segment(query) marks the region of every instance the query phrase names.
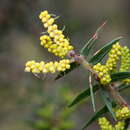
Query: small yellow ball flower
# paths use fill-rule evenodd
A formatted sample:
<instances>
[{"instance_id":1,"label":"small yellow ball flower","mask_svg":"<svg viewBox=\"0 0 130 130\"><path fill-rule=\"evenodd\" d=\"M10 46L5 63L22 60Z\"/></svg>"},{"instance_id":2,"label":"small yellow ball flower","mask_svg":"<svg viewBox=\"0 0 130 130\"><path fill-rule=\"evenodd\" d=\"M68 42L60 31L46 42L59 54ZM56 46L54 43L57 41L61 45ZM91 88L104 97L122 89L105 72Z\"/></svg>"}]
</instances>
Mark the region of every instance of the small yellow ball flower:
<instances>
[{"instance_id":1,"label":"small yellow ball flower","mask_svg":"<svg viewBox=\"0 0 130 130\"><path fill-rule=\"evenodd\" d=\"M130 111L128 107L123 107L123 108L116 110L116 115L117 119L121 120L124 119L130 118Z\"/></svg>"},{"instance_id":2,"label":"small yellow ball flower","mask_svg":"<svg viewBox=\"0 0 130 130\"><path fill-rule=\"evenodd\" d=\"M48 11L46 10L42 12L41 12L39 16L40 19L42 19L42 18L47 16L48 15Z\"/></svg>"},{"instance_id":3,"label":"small yellow ball flower","mask_svg":"<svg viewBox=\"0 0 130 130\"><path fill-rule=\"evenodd\" d=\"M30 67L26 67L25 70L25 72L30 72L31 70L31 68Z\"/></svg>"}]
</instances>

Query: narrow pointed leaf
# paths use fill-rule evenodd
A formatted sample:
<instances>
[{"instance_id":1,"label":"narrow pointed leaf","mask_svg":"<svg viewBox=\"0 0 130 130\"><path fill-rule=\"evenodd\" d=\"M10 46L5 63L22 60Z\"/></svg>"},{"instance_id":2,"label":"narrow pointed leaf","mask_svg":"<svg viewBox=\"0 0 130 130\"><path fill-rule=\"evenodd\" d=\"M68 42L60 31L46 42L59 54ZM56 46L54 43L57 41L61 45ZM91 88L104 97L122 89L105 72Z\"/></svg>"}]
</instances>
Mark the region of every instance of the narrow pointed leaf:
<instances>
[{"instance_id":1,"label":"narrow pointed leaf","mask_svg":"<svg viewBox=\"0 0 130 130\"><path fill-rule=\"evenodd\" d=\"M120 84L122 85L118 86L118 91L122 91L128 88L130 88L130 84Z\"/></svg>"},{"instance_id":2,"label":"narrow pointed leaf","mask_svg":"<svg viewBox=\"0 0 130 130\"><path fill-rule=\"evenodd\" d=\"M90 92L92 104L94 112L96 111L95 101L93 88L92 83L92 78L90 74L89 81Z\"/></svg>"},{"instance_id":3,"label":"narrow pointed leaf","mask_svg":"<svg viewBox=\"0 0 130 130\"><path fill-rule=\"evenodd\" d=\"M117 72L119 73L115 73L111 75L112 82L117 81L123 80L129 78L130 78L130 72Z\"/></svg>"},{"instance_id":4,"label":"narrow pointed leaf","mask_svg":"<svg viewBox=\"0 0 130 130\"><path fill-rule=\"evenodd\" d=\"M81 49L80 54L86 56L87 56L94 45L95 43L96 38L95 40L93 37L85 44L85 46Z\"/></svg>"},{"instance_id":5,"label":"narrow pointed leaf","mask_svg":"<svg viewBox=\"0 0 130 130\"><path fill-rule=\"evenodd\" d=\"M116 121L116 117L114 112L113 111L112 102L106 90L102 88L101 91L101 95L104 102L112 116Z\"/></svg>"},{"instance_id":6,"label":"narrow pointed leaf","mask_svg":"<svg viewBox=\"0 0 130 130\"><path fill-rule=\"evenodd\" d=\"M92 102L94 113L96 110L95 103L94 94L93 87L90 87L90 93Z\"/></svg>"},{"instance_id":7,"label":"narrow pointed leaf","mask_svg":"<svg viewBox=\"0 0 130 130\"><path fill-rule=\"evenodd\" d=\"M86 128L96 120L105 113L109 111L108 110L106 106L104 106L95 113L94 114L85 124L82 129L82 130L86 130Z\"/></svg>"},{"instance_id":8,"label":"narrow pointed leaf","mask_svg":"<svg viewBox=\"0 0 130 130\"><path fill-rule=\"evenodd\" d=\"M91 58L89 62L93 64L97 64L98 62L102 61L102 60L108 53L112 47L112 45L113 45L119 41L119 40L123 38L121 37L119 37L115 39L104 45L95 55Z\"/></svg>"},{"instance_id":9,"label":"narrow pointed leaf","mask_svg":"<svg viewBox=\"0 0 130 130\"><path fill-rule=\"evenodd\" d=\"M100 117L107 112L109 112L109 111L106 105L105 105L101 108L95 113L94 114L85 124L82 129L82 130L86 130L89 125L90 125ZM117 103L116 105L115 101L112 101L112 106L113 108L116 107Z\"/></svg>"},{"instance_id":10,"label":"narrow pointed leaf","mask_svg":"<svg viewBox=\"0 0 130 130\"><path fill-rule=\"evenodd\" d=\"M65 70L64 72L60 72L56 77L55 80L57 80L61 78L72 71L78 67L79 67L79 64L75 63L77 62L73 62L69 65L71 66L70 69Z\"/></svg>"},{"instance_id":11,"label":"narrow pointed leaf","mask_svg":"<svg viewBox=\"0 0 130 130\"><path fill-rule=\"evenodd\" d=\"M70 103L69 107L71 107L82 101L88 97L89 95L90 97L90 88L88 88L82 92L77 96L76 97L72 102L73 103ZM100 88L99 85L94 85L93 88L93 93L94 93Z\"/></svg>"}]
</instances>

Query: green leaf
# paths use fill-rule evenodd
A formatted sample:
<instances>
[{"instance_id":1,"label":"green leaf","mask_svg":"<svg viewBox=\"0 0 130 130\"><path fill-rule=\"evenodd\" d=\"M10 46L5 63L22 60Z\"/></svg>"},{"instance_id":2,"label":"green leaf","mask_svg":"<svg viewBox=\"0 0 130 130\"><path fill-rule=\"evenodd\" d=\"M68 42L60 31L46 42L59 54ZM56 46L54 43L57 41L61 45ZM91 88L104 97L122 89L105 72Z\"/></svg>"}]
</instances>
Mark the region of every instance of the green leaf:
<instances>
[{"instance_id":1,"label":"green leaf","mask_svg":"<svg viewBox=\"0 0 130 130\"><path fill-rule=\"evenodd\" d=\"M77 62L73 62L69 65L71 66L70 69L65 70L67 71L61 72L56 76L55 80L57 80L61 78L72 71L73 70L77 68L78 66L79 68L79 64L75 63Z\"/></svg>"},{"instance_id":2,"label":"green leaf","mask_svg":"<svg viewBox=\"0 0 130 130\"><path fill-rule=\"evenodd\" d=\"M123 80L129 78L130 78L130 72L117 72L119 73L115 73L111 75L112 82Z\"/></svg>"},{"instance_id":3,"label":"green leaf","mask_svg":"<svg viewBox=\"0 0 130 130\"><path fill-rule=\"evenodd\" d=\"M94 114L85 124L82 129L82 130L86 130L86 128L96 120L102 115L108 111L107 107L105 106L104 106L95 113Z\"/></svg>"},{"instance_id":4,"label":"green leaf","mask_svg":"<svg viewBox=\"0 0 130 130\"><path fill-rule=\"evenodd\" d=\"M101 95L103 100L109 111L112 115L112 116L116 121L116 117L114 112L113 111L112 102L109 96L107 91L106 90L102 88L101 91Z\"/></svg>"},{"instance_id":5,"label":"green leaf","mask_svg":"<svg viewBox=\"0 0 130 130\"><path fill-rule=\"evenodd\" d=\"M83 100L89 96L90 96L90 88L88 88L82 92L77 96L76 97L72 102L73 103L70 103L69 107L71 107L75 105ZM94 93L101 87L98 85L94 85L93 87L93 91Z\"/></svg>"},{"instance_id":6,"label":"green leaf","mask_svg":"<svg viewBox=\"0 0 130 130\"><path fill-rule=\"evenodd\" d=\"M120 84L122 85L118 86L118 91L120 91L124 90L128 88L130 88L130 84Z\"/></svg>"},{"instance_id":7,"label":"green leaf","mask_svg":"<svg viewBox=\"0 0 130 130\"><path fill-rule=\"evenodd\" d=\"M94 94L93 87L90 87L90 92L92 103L93 109L95 113L96 110L95 103Z\"/></svg>"},{"instance_id":8,"label":"green leaf","mask_svg":"<svg viewBox=\"0 0 130 130\"><path fill-rule=\"evenodd\" d=\"M119 37L106 44L96 53L95 54L90 60L89 62L95 65L96 64L101 61L102 61L102 60L108 53L112 47L112 45L118 42L122 37Z\"/></svg>"},{"instance_id":9,"label":"green leaf","mask_svg":"<svg viewBox=\"0 0 130 130\"><path fill-rule=\"evenodd\" d=\"M96 111L95 103L94 94L93 87L91 83L90 83L89 87L90 85L90 92L92 104L94 112Z\"/></svg>"},{"instance_id":10,"label":"green leaf","mask_svg":"<svg viewBox=\"0 0 130 130\"><path fill-rule=\"evenodd\" d=\"M95 39L92 37L84 46L81 50L80 53L82 55L87 56L94 45L96 39Z\"/></svg>"}]
</instances>

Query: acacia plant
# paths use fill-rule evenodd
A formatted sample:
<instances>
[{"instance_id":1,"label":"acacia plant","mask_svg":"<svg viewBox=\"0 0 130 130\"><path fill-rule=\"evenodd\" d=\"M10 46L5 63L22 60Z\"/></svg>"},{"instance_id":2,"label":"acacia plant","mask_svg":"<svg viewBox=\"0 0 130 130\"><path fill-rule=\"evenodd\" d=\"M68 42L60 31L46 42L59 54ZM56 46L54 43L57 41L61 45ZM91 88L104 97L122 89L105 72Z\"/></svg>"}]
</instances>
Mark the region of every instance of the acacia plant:
<instances>
[{"instance_id":1,"label":"acacia plant","mask_svg":"<svg viewBox=\"0 0 130 130\"><path fill-rule=\"evenodd\" d=\"M111 41L107 43L99 50L90 57L89 55L93 46L95 45L95 41L97 40L99 32L105 24L105 22L99 27L95 33L80 51L79 55L76 53L74 47L70 45L70 41L63 33L64 30L60 30L55 22L57 18L55 14L50 14L46 11L41 12L39 16L40 20L41 20L46 31L40 38L41 43L40 44L44 47L48 49L48 51L61 58L61 61L51 61L47 63L43 61L37 62L33 60L26 63L25 68L25 72L31 72L37 76L41 76L42 74L51 73L58 73L55 81L61 78L68 73L80 66L84 67L87 74L89 71L89 87L82 92L70 103L69 108L77 104L91 95L92 106L93 105L94 114L85 124L82 129L83 130L87 129L87 127L94 121L98 120L99 125L102 130L128 130L130 118L130 109L128 104L125 100L120 94L124 89L130 88L130 50L127 46L123 46L119 43L122 37L118 37ZM96 111L94 96L98 90L104 103L104 105ZM104 117L104 114L110 114L114 121L112 125L106 117Z\"/></svg>"}]
</instances>

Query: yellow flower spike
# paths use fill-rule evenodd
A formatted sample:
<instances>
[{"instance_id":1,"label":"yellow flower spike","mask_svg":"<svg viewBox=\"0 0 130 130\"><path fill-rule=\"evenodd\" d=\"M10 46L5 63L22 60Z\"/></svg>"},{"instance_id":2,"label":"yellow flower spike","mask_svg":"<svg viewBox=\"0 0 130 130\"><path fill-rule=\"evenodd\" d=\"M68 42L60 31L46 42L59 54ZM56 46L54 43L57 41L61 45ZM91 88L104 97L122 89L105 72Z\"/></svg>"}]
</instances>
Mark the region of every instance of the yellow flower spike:
<instances>
[{"instance_id":1,"label":"yellow flower spike","mask_svg":"<svg viewBox=\"0 0 130 130\"><path fill-rule=\"evenodd\" d=\"M122 48L118 42L117 43L113 45L111 50L108 55L109 55L109 57L106 63L106 65L109 70L109 71L113 71L116 67L117 61L118 61L120 56L121 56L121 50Z\"/></svg>"},{"instance_id":2,"label":"yellow flower spike","mask_svg":"<svg viewBox=\"0 0 130 130\"><path fill-rule=\"evenodd\" d=\"M47 31L49 34L55 30L59 29L57 28L59 27L55 24L54 24L50 26L49 26Z\"/></svg>"},{"instance_id":3,"label":"yellow flower spike","mask_svg":"<svg viewBox=\"0 0 130 130\"><path fill-rule=\"evenodd\" d=\"M34 62L30 61L28 61L25 66L25 72L28 72L37 73L37 74L42 72L43 73L49 73L47 72L54 73L60 71L65 71L66 69L70 69L70 60L69 59L66 59L62 60L58 62L57 61L55 62L50 62L46 63L42 61L40 63L36 62L32 61Z\"/></svg>"},{"instance_id":4,"label":"yellow flower spike","mask_svg":"<svg viewBox=\"0 0 130 130\"><path fill-rule=\"evenodd\" d=\"M39 17L43 23L44 27L47 28L47 33L48 31L49 36L43 37L40 38L41 42L41 45L48 49L49 52L54 53L54 55L58 56L62 58L66 56L69 52L69 51L73 50L73 46L69 45L69 43L68 38L67 40L63 34L63 31L58 29L58 26L53 22L55 22L55 18L52 18L50 14L49 15L48 11L43 11L39 16ZM54 49L53 48L52 50L51 45L55 44L58 46ZM49 37L48 39L45 37Z\"/></svg>"}]
</instances>

